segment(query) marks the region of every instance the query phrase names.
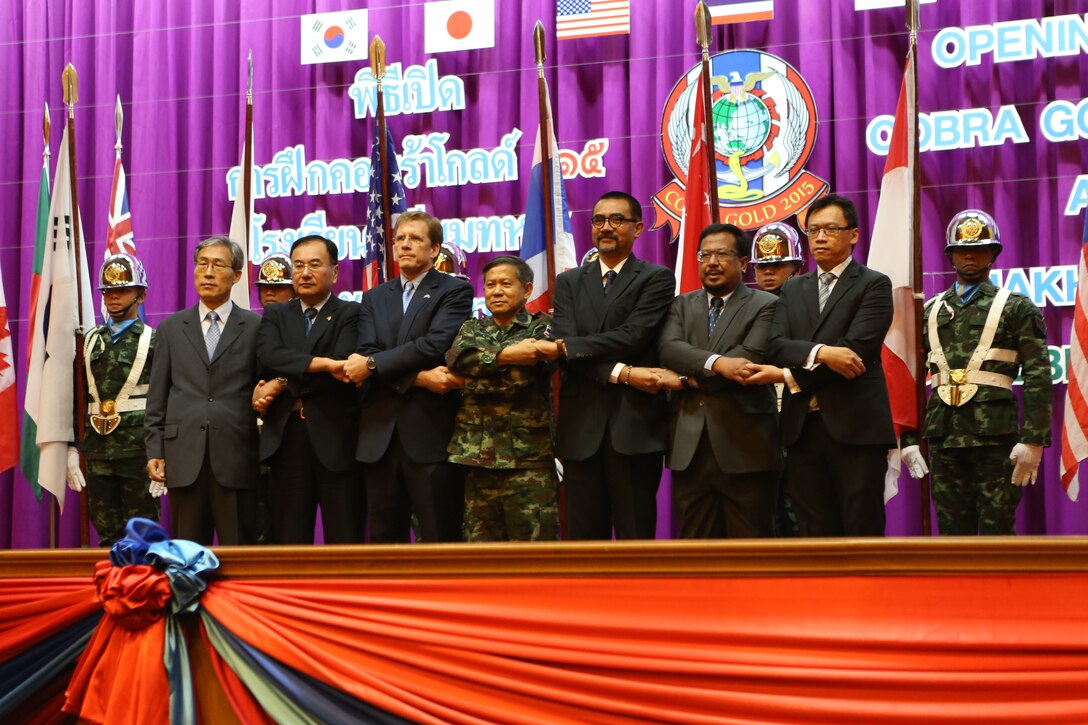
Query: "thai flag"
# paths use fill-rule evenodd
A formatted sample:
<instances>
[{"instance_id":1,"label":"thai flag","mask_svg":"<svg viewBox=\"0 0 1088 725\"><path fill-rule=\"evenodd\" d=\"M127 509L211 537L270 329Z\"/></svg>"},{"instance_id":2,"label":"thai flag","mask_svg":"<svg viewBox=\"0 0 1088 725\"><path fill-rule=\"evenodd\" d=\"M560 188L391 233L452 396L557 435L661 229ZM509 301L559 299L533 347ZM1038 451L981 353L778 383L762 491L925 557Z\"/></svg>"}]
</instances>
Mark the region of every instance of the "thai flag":
<instances>
[{"instance_id":1,"label":"thai flag","mask_svg":"<svg viewBox=\"0 0 1088 725\"><path fill-rule=\"evenodd\" d=\"M546 122L549 129L550 145L551 189L546 194L544 183L544 171L540 128L536 137L520 253L520 257L528 263L534 274L534 287L526 308L531 312L549 311L552 307L552 291L549 287L546 244L552 243L557 274L577 266L570 218L562 176L561 167L550 105L550 94L545 90ZM551 240L546 239L544 203L546 198L552 209L553 235Z\"/></svg>"},{"instance_id":2,"label":"thai flag","mask_svg":"<svg viewBox=\"0 0 1088 725\"><path fill-rule=\"evenodd\" d=\"M362 285L364 290L372 289L386 280L385 263L387 251L383 219L385 214L382 197L380 139L376 137L372 148L371 161L370 188L368 202L366 237L363 260L364 267ZM388 154L388 170L389 208L391 216L391 228L395 223L396 217L407 209L405 194L397 161L392 133L386 126L386 147Z\"/></svg>"}]
</instances>

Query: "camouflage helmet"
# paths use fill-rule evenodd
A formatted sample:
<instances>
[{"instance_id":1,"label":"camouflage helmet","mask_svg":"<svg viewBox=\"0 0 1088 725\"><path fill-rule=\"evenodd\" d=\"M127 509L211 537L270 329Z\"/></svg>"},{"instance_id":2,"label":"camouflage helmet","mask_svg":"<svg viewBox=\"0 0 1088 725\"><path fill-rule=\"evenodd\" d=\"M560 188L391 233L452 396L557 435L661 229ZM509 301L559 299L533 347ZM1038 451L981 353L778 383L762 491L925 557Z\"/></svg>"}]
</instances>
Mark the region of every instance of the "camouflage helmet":
<instances>
[{"instance_id":1,"label":"camouflage helmet","mask_svg":"<svg viewBox=\"0 0 1088 725\"><path fill-rule=\"evenodd\" d=\"M467 279L467 258L464 252L459 245L451 242L443 242L440 247L439 253L434 263L434 267L437 271L454 276Z\"/></svg>"},{"instance_id":2,"label":"camouflage helmet","mask_svg":"<svg viewBox=\"0 0 1088 725\"><path fill-rule=\"evenodd\" d=\"M754 264L766 264L791 261L800 263L804 261L798 232L792 226L779 222L774 222L763 226L755 234L753 238L751 261Z\"/></svg>"},{"instance_id":3,"label":"camouflage helmet","mask_svg":"<svg viewBox=\"0 0 1088 725\"><path fill-rule=\"evenodd\" d=\"M112 289L137 288L147 288L146 272L141 262L133 256L126 253L117 253L107 257L102 264L99 277L100 281L98 289L102 292Z\"/></svg>"},{"instance_id":4,"label":"camouflage helmet","mask_svg":"<svg viewBox=\"0 0 1088 725\"><path fill-rule=\"evenodd\" d=\"M273 252L265 257L260 264L257 278L255 284L260 285L292 286L292 266L289 257L281 252Z\"/></svg>"},{"instance_id":5,"label":"camouflage helmet","mask_svg":"<svg viewBox=\"0 0 1088 725\"><path fill-rule=\"evenodd\" d=\"M592 263L597 262L599 256L599 252L597 248L592 248L586 252L581 261L581 265L584 265Z\"/></svg>"},{"instance_id":6,"label":"camouflage helmet","mask_svg":"<svg viewBox=\"0 0 1088 725\"><path fill-rule=\"evenodd\" d=\"M952 219L947 228L945 252L949 253L956 248L987 246L996 247L995 256L1002 250L998 226L992 216L980 210L969 209L957 213Z\"/></svg>"}]
</instances>

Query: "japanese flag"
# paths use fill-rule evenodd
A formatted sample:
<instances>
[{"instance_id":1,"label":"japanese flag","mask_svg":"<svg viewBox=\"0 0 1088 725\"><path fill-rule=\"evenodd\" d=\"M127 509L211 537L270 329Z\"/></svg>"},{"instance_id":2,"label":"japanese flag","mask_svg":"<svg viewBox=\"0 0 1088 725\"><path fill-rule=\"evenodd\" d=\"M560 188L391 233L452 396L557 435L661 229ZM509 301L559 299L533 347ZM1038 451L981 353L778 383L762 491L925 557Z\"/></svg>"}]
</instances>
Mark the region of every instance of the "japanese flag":
<instances>
[{"instance_id":1,"label":"japanese flag","mask_svg":"<svg viewBox=\"0 0 1088 725\"><path fill-rule=\"evenodd\" d=\"M495 0L442 0L434 2L429 2L424 5L425 19L425 52L429 54L495 47Z\"/></svg>"},{"instance_id":2,"label":"japanese flag","mask_svg":"<svg viewBox=\"0 0 1088 725\"><path fill-rule=\"evenodd\" d=\"M365 9L346 11L301 15L301 64L312 64L364 60L368 57L367 13Z\"/></svg>"}]
</instances>

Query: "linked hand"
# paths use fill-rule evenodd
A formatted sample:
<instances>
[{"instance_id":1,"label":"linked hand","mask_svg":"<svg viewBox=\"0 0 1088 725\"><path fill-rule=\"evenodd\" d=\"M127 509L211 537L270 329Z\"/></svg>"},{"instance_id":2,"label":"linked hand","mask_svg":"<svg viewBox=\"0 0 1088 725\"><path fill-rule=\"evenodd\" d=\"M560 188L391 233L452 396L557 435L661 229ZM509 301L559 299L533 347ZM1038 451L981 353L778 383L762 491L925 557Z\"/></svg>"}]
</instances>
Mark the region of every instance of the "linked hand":
<instances>
[{"instance_id":1,"label":"linked hand","mask_svg":"<svg viewBox=\"0 0 1088 725\"><path fill-rule=\"evenodd\" d=\"M561 354L560 341L537 340L535 343L538 355L538 360L546 360L550 361L558 359Z\"/></svg>"},{"instance_id":2,"label":"linked hand","mask_svg":"<svg viewBox=\"0 0 1088 725\"><path fill-rule=\"evenodd\" d=\"M930 472L918 445L911 445L902 449L901 454L901 459L905 463L912 478L919 479L926 475Z\"/></svg>"},{"instance_id":3,"label":"linked hand","mask_svg":"<svg viewBox=\"0 0 1088 725\"><path fill-rule=\"evenodd\" d=\"M816 357L816 362L824 364L840 375L848 379L853 379L864 373L866 368L860 357L850 348L825 345L818 350Z\"/></svg>"},{"instance_id":4,"label":"linked hand","mask_svg":"<svg viewBox=\"0 0 1088 725\"><path fill-rule=\"evenodd\" d=\"M446 366L441 366L417 373L414 384L438 394L444 394L458 388L463 387L464 379L450 372Z\"/></svg>"},{"instance_id":5,"label":"linked hand","mask_svg":"<svg viewBox=\"0 0 1088 725\"><path fill-rule=\"evenodd\" d=\"M761 364L747 363L745 367L747 374L744 381L746 385L756 385L781 383L785 382L783 369L773 365L765 364Z\"/></svg>"},{"instance_id":6,"label":"linked hand","mask_svg":"<svg viewBox=\"0 0 1088 725\"><path fill-rule=\"evenodd\" d=\"M658 375L659 383L659 389L677 391L682 390L685 386L679 375L675 372L671 370L663 368L654 368L653 371Z\"/></svg>"},{"instance_id":7,"label":"linked hand","mask_svg":"<svg viewBox=\"0 0 1088 725\"><path fill-rule=\"evenodd\" d=\"M1035 484L1038 476L1038 469L1041 461L1042 445L1017 443L1013 448L1010 454L1010 460L1014 466L1011 479L1011 484L1019 486L1025 486L1029 484Z\"/></svg>"},{"instance_id":8,"label":"linked hand","mask_svg":"<svg viewBox=\"0 0 1088 725\"><path fill-rule=\"evenodd\" d=\"M519 365L526 366L535 364L539 358L539 352L537 348L537 341L533 339L524 339L502 349L498 355L497 360L500 364L507 365Z\"/></svg>"},{"instance_id":9,"label":"linked hand","mask_svg":"<svg viewBox=\"0 0 1088 725\"><path fill-rule=\"evenodd\" d=\"M83 491L86 485L85 478L80 467L78 449L72 445L67 448L67 458L66 479L69 489L77 493Z\"/></svg>"},{"instance_id":10,"label":"linked hand","mask_svg":"<svg viewBox=\"0 0 1088 725\"><path fill-rule=\"evenodd\" d=\"M627 372L621 372L620 382L625 383L643 392L654 394L660 390L660 377L652 368L638 367L631 367L629 373L629 377Z\"/></svg>"},{"instance_id":11,"label":"linked hand","mask_svg":"<svg viewBox=\"0 0 1088 725\"><path fill-rule=\"evenodd\" d=\"M368 361L368 357L353 352L344 363L343 372L346 379L345 382L352 382L360 386L372 373L367 366Z\"/></svg>"},{"instance_id":12,"label":"linked hand","mask_svg":"<svg viewBox=\"0 0 1088 725\"><path fill-rule=\"evenodd\" d=\"M712 369L716 375L730 379L740 384L748 384L752 373L747 367L751 364L746 358L720 357L713 362Z\"/></svg>"}]
</instances>

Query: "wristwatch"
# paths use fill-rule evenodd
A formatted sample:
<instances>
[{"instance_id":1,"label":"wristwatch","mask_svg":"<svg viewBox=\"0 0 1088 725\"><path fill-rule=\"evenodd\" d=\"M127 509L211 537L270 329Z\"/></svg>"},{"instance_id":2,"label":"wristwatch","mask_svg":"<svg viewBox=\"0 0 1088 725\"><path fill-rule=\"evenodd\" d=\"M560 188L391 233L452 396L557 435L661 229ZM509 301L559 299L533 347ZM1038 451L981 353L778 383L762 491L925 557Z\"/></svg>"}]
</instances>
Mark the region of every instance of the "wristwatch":
<instances>
[{"instance_id":1,"label":"wristwatch","mask_svg":"<svg viewBox=\"0 0 1088 725\"><path fill-rule=\"evenodd\" d=\"M372 356L367 358L367 368L370 372L375 373L377 372L377 367L375 359Z\"/></svg>"}]
</instances>

